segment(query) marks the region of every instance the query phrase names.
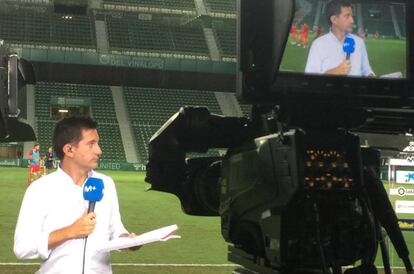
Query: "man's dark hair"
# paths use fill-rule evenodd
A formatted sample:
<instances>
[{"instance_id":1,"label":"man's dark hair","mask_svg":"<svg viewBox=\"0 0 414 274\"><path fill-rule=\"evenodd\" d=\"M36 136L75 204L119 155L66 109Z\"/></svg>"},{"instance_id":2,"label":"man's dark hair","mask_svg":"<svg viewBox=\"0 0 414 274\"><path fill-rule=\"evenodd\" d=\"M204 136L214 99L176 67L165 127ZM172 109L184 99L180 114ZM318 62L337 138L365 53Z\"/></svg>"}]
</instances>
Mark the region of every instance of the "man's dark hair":
<instances>
[{"instance_id":1,"label":"man's dark hair","mask_svg":"<svg viewBox=\"0 0 414 274\"><path fill-rule=\"evenodd\" d=\"M352 7L350 2L346 0L333 0L329 2L328 3L326 7L326 14L329 26L333 25L332 24L331 20L331 16L336 16L340 15L342 6L343 7Z\"/></svg>"},{"instance_id":2,"label":"man's dark hair","mask_svg":"<svg viewBox=\"0 0 414 274\"><path fill-rule=\"evenodd\" d=\"M97 129L97 123L89 117L72 116L72 117L64 118L57 123L54 130L53 137L53 148L58 158L61 160L64 158L63 146L69 143L74 144L78 144L82 137L82 130L87 129Z\"/></svg>"}]
</instances>

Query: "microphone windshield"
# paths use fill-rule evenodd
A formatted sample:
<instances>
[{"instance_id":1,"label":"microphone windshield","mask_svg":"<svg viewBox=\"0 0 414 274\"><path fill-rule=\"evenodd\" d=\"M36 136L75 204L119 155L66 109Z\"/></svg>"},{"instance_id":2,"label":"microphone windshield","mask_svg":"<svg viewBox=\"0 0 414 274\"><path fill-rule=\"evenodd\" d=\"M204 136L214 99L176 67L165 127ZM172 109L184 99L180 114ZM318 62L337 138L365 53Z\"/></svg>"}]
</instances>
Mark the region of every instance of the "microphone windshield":
<instances>
[{"instance_id":1,"label":"microphone windshield","mask_svg":"<svg viewBox=\"0 0 414 274\"><path fill-rule=\"evenodd\" d=\"M83 194L84 200L91 202L97 202L101 200L103 196L103 192L104 188L103 180L99 178L89 177L85 183L83 189Z\"/></svg>"},{"instance_id":2,"label":"microphone windshield","mask_svg":"<svg viewBox=\"0 0 414 274\"><path fill-rule=\"evenodd\" d=\"M343 46L343 50L347 55L348 56L354 52L355 50L355 41L353 37L347 36L344 41Z\"/></svg>"}]
</instances>

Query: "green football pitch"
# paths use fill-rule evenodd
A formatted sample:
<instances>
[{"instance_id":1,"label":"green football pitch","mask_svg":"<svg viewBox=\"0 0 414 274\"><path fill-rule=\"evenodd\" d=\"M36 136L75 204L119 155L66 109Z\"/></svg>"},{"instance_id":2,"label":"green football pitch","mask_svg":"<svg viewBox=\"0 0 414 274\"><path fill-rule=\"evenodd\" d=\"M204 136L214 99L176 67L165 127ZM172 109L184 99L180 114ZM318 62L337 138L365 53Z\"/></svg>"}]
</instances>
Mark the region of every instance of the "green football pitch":
<instances>
[{"instance_id":1,"label":"green football pitch","mask_svg":"<svg viewBox=\"0 0 414 274\"><path fill-rule=\"evenodd\" d=\"M371 67L377 76L379 76L395 72L401 72L405 78L406 76L406 43L404 40L388 39L366 39L365 43ZM280 70L300 72L304 72L306 64L309 48L305 48L292 44L292 42L289 38ZM312 39L310 39L310 44L311 46Z\"/></svg>"},{"instance_id":2,"label":"green football pitch","mask_svg":"<svg viewBox=\"0 0 414 274\"><path fill-rule=\"evenodd\" d=\"M221 237L220 228L220 219L216 217L195 217L186 215L182 213L178 199L173 195L152 191L146 191L149 185L144 182L145 173L135 172L101 171L113 178L117 185L123 222L128 229L138 234L160 227L177 223L179 227L177 234L183 237L179 239L172 239L168 241L148 245L135 252L114 252L112 256L114 274L127 274L138 273L159 274L169 273L228 274L237 267L227 260L227 245ZM27 170L22 168L8 168L0 167L0 258L0 273L34 273L38 268L38 260L17 260L13 253L13 234L22 198L26 188ZM414 239L413 232L405 234L410 249L414 254ZM401 267L401 262L397 259L394 251L392 251L391 258L392 264L397 267ZM383 265L379 259L377 265ZM393 273L404 273L397 270Z\"/></svg>"}]
</instances>

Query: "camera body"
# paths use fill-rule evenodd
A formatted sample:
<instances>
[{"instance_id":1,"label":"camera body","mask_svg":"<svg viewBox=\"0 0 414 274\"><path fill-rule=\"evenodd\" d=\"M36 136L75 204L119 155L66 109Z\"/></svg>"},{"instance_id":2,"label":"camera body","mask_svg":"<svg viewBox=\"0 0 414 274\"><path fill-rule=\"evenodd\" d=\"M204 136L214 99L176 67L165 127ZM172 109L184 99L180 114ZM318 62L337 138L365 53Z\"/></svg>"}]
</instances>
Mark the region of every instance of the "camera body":
<instances>
[{"instance_id":1,"label":"camera body","mask_svg":"<svg viewBox=\"0 0 414 274\"><path fill-rule=\"evenodd\" d=\"M156 190L173 193L180 199L183 211L187 214L201 216L220 216L222 236L230 244L229 259L251 270L263 273L330 273L325 271L354 263L361 260L364 266L373 264L376 256L379 239L378 217L382 225L390 227L398 234L397 221L379 177L379 151L360 147L358 136L341 129L327 131L294 129L265 134L262 126L244 118L223 117L208 113L206 108L185 107L172 117L152 138L149 145L149 157L146 180ZM227 147L227 153L222 157L207 157L186 159L185 154L191 152L205 152L210 147ZM276 121L268 118L267 128L276 128ZM390 215L383 220L376 215L387 211ZM400 241L408 253L400 231ZM384 207L382 199L389 202Z\"/></svg>"},{"instance_id":2,"label":"camera body","mask_svg":"<svg viewBox=\"0 0 414 274\"><path fill-rule=\"evenodd\" d=\"M11 52L9 48L0 39L0 142L8 142L31 141L36 139L33 129L28 125L18 120L22 113L21 112L26 109L25 103L25 94L23 88L26 84L34 84L35 80L34 71L32 65L24 59L20 58L17 54Z\"/></svg>"},{"instance_id":3,"label":"camera body","mask_svg":"<svg viewBox=\"0 0 414 274\"><path fill-rule=\"evenodd\" d=\"M220 214L222 222L222 233L225 239L246 252L264 259L271 268L292 272L296 269L318 269L321 265L336 266L351 265L362 257L367 259L375 254L375 224L370 221L370 210L363 196L364 188L360 147L358 137L344 132L329 132L307 133L301 130L291 130L284 133L278 133L260 137L240 148L230 149L222 161L222 172L220 180Z\"/></svg>"}]
</instances>

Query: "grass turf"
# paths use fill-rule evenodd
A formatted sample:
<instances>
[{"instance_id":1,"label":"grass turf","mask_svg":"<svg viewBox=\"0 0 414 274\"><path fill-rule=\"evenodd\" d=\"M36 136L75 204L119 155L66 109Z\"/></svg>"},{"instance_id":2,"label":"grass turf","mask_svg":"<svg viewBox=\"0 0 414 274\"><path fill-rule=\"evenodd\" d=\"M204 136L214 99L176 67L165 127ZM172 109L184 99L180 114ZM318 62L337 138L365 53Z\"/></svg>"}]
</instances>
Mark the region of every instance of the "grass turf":
<instances>
[{"instance_id":1,"label":"grass turf","mask_svg":"<svg viewBox=\"0 0 414 274\"><path fill-rule=\"evenodd\" d=\"M144 183L144 173L136 172L102 171L114 179L117 185L123 222L128 229L139 234L165 225L178 224L180 228L177 234L181 235L182 239L152 244L145 246L136 252L113 252L111 261L116 264L228 264L227 255L227 245L221 237L220 228L220 219L216 217L196 217L185 215L181 210L179 200L173 195L151 191L147 192L148 184ZM20 206L26 187L27 170L20 168L0 168L0 199L1 203L0 210L0 263L11 263L38 262L37 260L29 261L21 261L15 258L12 250L13 246L13 234ZM114 273L201 273L229 273L235 268L230 266L214 267L178 266L130 266L114 265ZM0 265L0 273L33 273L38 267L31 265ZM414 237L413 232L404 232L405 237L410 251L414 252ZM394 266L403 266L393 250L391 261ZM392 196L392 200L401 199L412 199L411 196L402 197ZM402 218L413 218L409 215L401 215ZM381 260L377 260L377 265L382 265ZM388 184L384 184L387 189ZM414 260L411 253L412 262Z\"/></svg>"},{"instance_id":2,"label":"grass turf","mask_svg":"<svg viewBox=\"0 0 414 274\"><path fill-rule=\"evenodd\" d=\"M221 236L220 221L219 217L196 217L185 215L181 210L179 201L175 196L153 191L147 192L148 184L144 183L144 173L130 172L104 171L104 173L114 178L117 187L123 222L127 229L138 234L166 225L177 224L180 228L177 234L182 236L182 239L166 241L145 246L136 252L112 252L112 263L158 264L227 264L227 246ZM27 170L22 168L0 168L0 199L1 203L0 212L0 263L38 262L37 260L21 261L14 256L13 249L13 236L18 214L25 189ZM0 273L10 273L4 270L8 266L0 266ZM216 267L209 271L207 267L206 273L218 273ZM37 269L32 266L22 266L22 268ZM178 273L191 273L183 270Z\"/></svg>"}]
</instances>

